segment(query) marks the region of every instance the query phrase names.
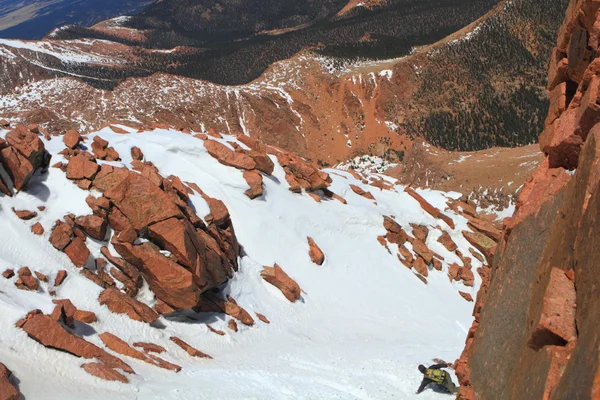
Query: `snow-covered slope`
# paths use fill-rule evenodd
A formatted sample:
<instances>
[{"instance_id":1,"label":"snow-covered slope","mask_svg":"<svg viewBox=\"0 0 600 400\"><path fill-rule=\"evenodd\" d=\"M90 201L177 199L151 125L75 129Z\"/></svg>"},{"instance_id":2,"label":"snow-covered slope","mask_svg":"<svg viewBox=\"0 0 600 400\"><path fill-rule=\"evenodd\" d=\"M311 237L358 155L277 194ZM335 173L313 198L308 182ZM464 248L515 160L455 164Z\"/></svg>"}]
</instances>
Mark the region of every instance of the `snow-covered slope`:
<instances>
[{"instance_id":1,"label":"snow-covered slope","mask_svg":"<svg viewBox=\"0 0 600 400\"><path fill-rule=\"evenodd\" d=\"M419 363L432 363L433 357L452 361L460 355L471 320L473 304L464 300L457 291L475 294L481 281L476 272L474 288L447 279L448 264L463 262L438 242L442 230L449 233L463 254L468 255L471 246L461 232L470 230L465 217L445 208L448 201L460 197L457 193L418 191L425 199L455 221L455 230L426 212L400 185L391 190L379 190L343 170L327 170L333 180L330 190L346 199L347 205L334 199L317 202L307 194L292 193L276 157L274 175L264 178L264 195L252 201L243 192L249 188L240 171L222 164L206 152L202 139L170 129L139 133L122 126L131 134L116 134L108 127L85 138L87 148L96 134L107 140L120 154L124 165L131 167L130 149L137 145L163 176L176 175L183 181L196 183L207 195L222 200L229 209L237 237L244 250L239 270L223 290L252 315L263 313L270 321L270 325L259 321L251 328L240 324L238 333L226 328L230 317L223 314L183 312L159 320L164 327L157 328L111 312L97 300L102 289L81 275L66 255L54 249L48 240L54 221L69 213L83 216L92 212L84 200L90 193L73 184L60 169L50 168L47 174L36 174L28 189L12 197L0 196L0 272L25 266L49 276L52 283L58 270L67 269L69 276L52 297L48 292L54 285L42 283L40 292L18 290L13 279L0 278L0 359L13 372L26 399L57 399L135 399L367 399L412 398L421 378L416 368ZM77 308L95 312L99 322L77 325L77 334L104 349L98 334L109 331L129 343L139 341L156 343L168 349L161 357L183 367L180 373L168 372L131 358L122 357L137 373L129 376L130 384L106 382L88 374L78 366L88 361L42 346L14 324L34 308L50 314L54 298L69 298ZM441 271L430 268L427 285L397 259L398 246L388 243L389 251L376 240L385 233L382 216L393 216L406 232L412 232L410 223L428 226L427 247L444 258ZM290 303L281 292L260 278L262 268L276 263L303 288L301 301ZM192 358L168 339L175 335L215 358L211 360ZM311 262L306 237L312 237L327 256L322 267ZM44 142L54 164L63 158L57 153L66 148L59 137ZM20 221L10 208L34 210L39 206L47 207L34 220ZM200 218L210 210L199 195L189 196ZM357 195L349 185L355 185L372 193L375 201ZM153 294L146 287L137 297L152 306ZM40 221L46 232L39 237L32 234L29 227ZM100 245L89 238L87 242L94 256L99 256ZM417 398L446 398L429 390ZM223 337L210 332L205 324L227 333ZM472 259L473 272L482 265L476 258ZM236 142L235 137L225 136L219 142ZM1 138L9 131L0 131Z\"/></svg>"}]
</instances>

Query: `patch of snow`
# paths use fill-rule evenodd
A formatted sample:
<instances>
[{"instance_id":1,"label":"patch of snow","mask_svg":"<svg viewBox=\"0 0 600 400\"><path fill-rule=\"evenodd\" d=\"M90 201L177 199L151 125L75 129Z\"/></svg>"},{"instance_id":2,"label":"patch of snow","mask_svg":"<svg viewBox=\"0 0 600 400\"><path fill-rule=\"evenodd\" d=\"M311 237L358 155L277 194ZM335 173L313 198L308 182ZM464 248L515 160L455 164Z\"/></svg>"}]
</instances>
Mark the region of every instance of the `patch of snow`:
<instances>
[{"instance_id":1,"label":"patch of snow","mask_svg":"<svg viewBox=\"0 0 600 400\"><path fill-rule=\"evenodd\" d=\"M376 173L382 173L389 169L397 166L398 164L389 162L380 157L374 156L365 155L361 156L358 156L352 159L337 165L336 168L343 170L353 169L359 172ZM348 140L348 147L351 147L351 142L352 141Z\"/></svg>"}]
</instances>

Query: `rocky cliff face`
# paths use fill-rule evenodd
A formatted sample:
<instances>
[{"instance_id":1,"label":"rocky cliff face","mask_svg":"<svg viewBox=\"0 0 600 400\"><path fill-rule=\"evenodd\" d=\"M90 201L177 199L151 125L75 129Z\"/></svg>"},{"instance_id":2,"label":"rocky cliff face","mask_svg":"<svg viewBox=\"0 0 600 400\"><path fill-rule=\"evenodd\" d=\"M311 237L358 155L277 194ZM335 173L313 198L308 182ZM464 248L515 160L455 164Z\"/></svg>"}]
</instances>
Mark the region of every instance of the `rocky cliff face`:
<instances>
[{"instance_id":1,"label":"rocky cliff face","mask_svg":"<svg viewBox=\"0 0 600 400\"><path fill-rule=\"evenodd\" d=\"M457 364L457 373L462 385L460 397L464 399L597 399L600 395L599 343L600 339L598 307L600 303L600 280L596 270L599 250L598 235L600 204L600 194L597 189L600 178L600 115L598 89L600 81L600 60L597 56L600 30L600 3L589 0L572 0L554 50L549 72L550 110L539 143L547 158L522 191L515 216L505 221L504 236L496 254L490 281L482 286L475 309L476 321L471 329L463 355Z\"/></svg>"}]
</instances>

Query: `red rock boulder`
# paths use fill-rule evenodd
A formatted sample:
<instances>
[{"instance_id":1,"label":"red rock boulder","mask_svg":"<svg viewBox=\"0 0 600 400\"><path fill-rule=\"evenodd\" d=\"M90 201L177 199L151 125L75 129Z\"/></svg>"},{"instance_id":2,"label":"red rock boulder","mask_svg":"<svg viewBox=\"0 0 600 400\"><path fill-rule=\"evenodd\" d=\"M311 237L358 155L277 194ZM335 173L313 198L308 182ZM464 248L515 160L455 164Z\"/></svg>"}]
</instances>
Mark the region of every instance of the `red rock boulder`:
<instances>
[{"instance_id":1,"label":"red rock boulder","mask_svg":"<svg viewBox=\"0 0 600 400\"><path fill-rule=\"evenodd\" d=\"M275 264L274 267L265 267L261 273L261 276L264 280L278 288L290 302L294 302L301 298L301 290L298 284L283 271L279 265Z\"/></svg>"}]
</instances>

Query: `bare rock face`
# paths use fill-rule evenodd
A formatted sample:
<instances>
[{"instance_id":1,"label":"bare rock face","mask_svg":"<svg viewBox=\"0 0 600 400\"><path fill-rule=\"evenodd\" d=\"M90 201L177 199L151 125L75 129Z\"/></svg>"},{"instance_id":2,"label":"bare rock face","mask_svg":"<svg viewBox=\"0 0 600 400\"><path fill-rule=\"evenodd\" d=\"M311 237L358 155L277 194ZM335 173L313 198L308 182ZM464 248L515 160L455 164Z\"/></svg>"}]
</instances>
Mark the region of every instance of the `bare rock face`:
<instances>
[{"instance_id":1,"label":"bare rock face","mask_svg":"<svg viewBox=\"0 0 600 400\"><path fill-rule=\"evenodd\" d=\"M126 178L121 182L105 192L104 195L113 202L126 217L136 230L141 230L153 223L160 222L172 217L182 217L180 209L169 198L167 194L151 183L151 181L135 173L128 173Z\"/></svg>"},{"instance_id":2,"label":"bare rock face","mask_svg":"<svg viewBox=\"0 0 600 400\"><path fill-rule=\"evenodd\" d=\"M600 18L600 3L592 0L571 1L552 57L548 82L552 105L539 144L548 157L521 191L514 217L506 221L502 239L497 247L490 279L485 278L474 309L475 321L468 335L465 349L455 368L461 385L459 399L600 399L600 360L598 353L600 314L596 311L600 305L600 276L597 271L597 261L600 256L600 193L598 189L600 173L600 108L597 103L600 84L600 61L597 57ZM577 167L573 177L564 171Z\"/></svg>"},{"instance_id":3,"label":"bare rock face","mask_svg":"<svg viewBox=\"0 0 600 400\"><path fill-rule=\"evenodd\" d=\"M4 364L0 363L0 400L18 400L22 397L19 392L15 386L11 383L9 379L12 374L10 370L8 370Z\"/></svg>"},{"instance_id":4,"label":"bare rock face","mask_svg":"<svg viewBox=\"0 0 600 400\"><path fill-rule=\"evenodd\" d=\"M198 297L201 291L197 281L192 273L185 268L160 253L160 249L156 246L150 243L144 243L140 245L132 245L128 243L119 243L115 245L116 250L130 263L138 268L146 280L157 297L174 308L182 308L182 309L194 307L198 302Z\"/></svg>"},{"instance_id":5,"label":"bare rock face","mask_svg":"<svg viewBox=\"0 0 600 400\"><path fill-rule=\"evenodd\" d=\"M290 302L295 302L301 297L301 290L298 284L283 271L279 265L275 264L274 267L265 267L261 273L263 279L278 288Z\"/></svg>"}]
</instances>

